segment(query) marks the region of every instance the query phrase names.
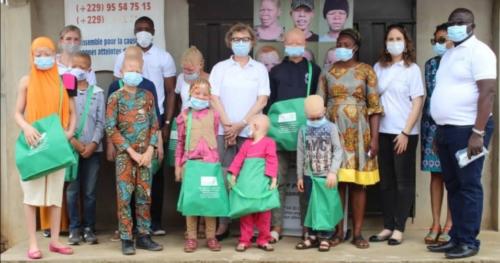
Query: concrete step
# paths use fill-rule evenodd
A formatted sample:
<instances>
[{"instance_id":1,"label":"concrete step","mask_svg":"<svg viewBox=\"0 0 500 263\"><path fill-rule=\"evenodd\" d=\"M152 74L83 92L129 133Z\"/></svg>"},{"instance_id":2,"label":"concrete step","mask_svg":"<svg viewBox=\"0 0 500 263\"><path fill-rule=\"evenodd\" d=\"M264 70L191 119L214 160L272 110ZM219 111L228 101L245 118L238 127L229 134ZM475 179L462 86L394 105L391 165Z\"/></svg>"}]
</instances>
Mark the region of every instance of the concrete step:
<instances>
[{"instance_id":1,"label":"concrete step","mask_svg":"<svg viewBox=\"0 0 500 263\"><path fill-rule=\"evenodd\" d=\"M206 249L204 240L199 240L199 248L195 253L187 254L183 252L183 233L179 231L168 232L166 236L153 238L164 246L164 251L158 252L153 252L138 250L136 256L123 256L120 250L121 246L120 242L110 242L111 233L103 233L98 236L100 243L96 245L84 245L74 246L75 254L70 256L65 256L49 252L47 248L49 239L41 237L39 241L44 257L40 262L69 262L73 263L102 262L243 262L347 262L351 263L362 262L389 262L424 263L452 262L445 259L443 254L438 254L427 252L422 240L427 231L412 231L406 233L404 242L401 246L391 247L384 243L372 243L370 248L362 250L356 248L348 242L343 243L327 252L321 253L314 249L303 251L295 250L294 248L299 239L294 237L286 237L276 245L274 252L265 252L254 247L243 253L234 252L234 247L237 241L235 237L222 241L223 248L222 252L211 252ZM500 233L492 231L482 231L480 237L482 245L479 255L460 261L461 262L481 263L500 262ZM27 242L23 242L1 254L0 258L2 262L26 262ZM375 231L365 231L366 238ZM66 237L62 237L65 242Z\"/></svg>"}]
</instances>

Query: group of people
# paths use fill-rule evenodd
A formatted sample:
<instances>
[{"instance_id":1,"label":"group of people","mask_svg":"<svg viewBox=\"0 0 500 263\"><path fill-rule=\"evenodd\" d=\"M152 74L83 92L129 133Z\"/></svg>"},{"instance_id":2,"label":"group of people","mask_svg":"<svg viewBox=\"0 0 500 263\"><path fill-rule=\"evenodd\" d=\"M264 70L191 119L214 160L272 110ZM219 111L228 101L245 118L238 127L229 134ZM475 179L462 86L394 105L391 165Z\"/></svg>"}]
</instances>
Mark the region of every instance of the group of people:
<instances>
[{"instance_id":1,"label":"group of people","mask_svg":"<svg viewBox=\"0 0 500 263\"><path fill-rule=\"evenodd\" d=\"M240 238L234 250L241 252L247 250L256 240L258 248L271 252L282 237L285 190L288 168L295 164L304 234L296 249L316 248L320 251L328 251L346 240L341 208L348 197L352 214L353 233L351 243L359 249L369 248L371 242L386 242L390 245L402 244L407 219L414 212L417 143L421 134L422 170L431 172L432 226L425 239L431 252L445 252L448 259L476 255L480 244L477 239L482 213L481 158L461 167L454 153L466 147L469 158L482 152L488 145L493 130L492 109L496 77L496 57L489 47L474 36L474 17L470 10L459 8L451 12L447 23L437 26L431 42L436 55L425 64L425 90L419 67L415 63L415 47L403 25L389 25L384 36L384 49L379 60L373 67L357 59L363 39L355 29L345 29L338 33L334 54L338 61L323 69L303 57L309 35L299 28L282 33L285 58L278 64L268 67L252 58L250 53L258 37L250 26L239 23L232 26L225 35L225 44L233 51L231 57L216 64L209 73L205 72L203 54L195 47L188 48L181 57L182 73L177 76L174 62L170 54L153 44L154 22L147 17L138 18L133 26L138 45L129 47L116 58L114 77L106 98L103 89L97 86L90 56L79 51L80 32L76 26L65 26L59 39L60 55L52 41L45 37L36 38L31 45L31 70L20 82L15 117L27 143L35 148L43 138L32 124L56 112L67 139L79 156L78 177L65 186L65 169L56 170L35 179L22 182L29 240L28 257L35 260L42 257L36 238L36 207L49 207L50 251L63 254L72 254L74 249L61 243L59 237L63 200L67 200L69 223L69 244L96 243L95 229L96 183L101 153L105 150L107 160L115 161L118 229L124 255L133 255L136 248L159 252L164 248L150 237L165 234L161 222L164 177L172 128L177 136L173 160L175 180L182 183L177 209L186 217L185 252L194 252L198 247L198 237L205 236L208 250L221 251L220 241L228 236L232 218L240 218ZM383 230L366 240L362 234L366 200L366 188L378 183L380 187L383 222ZM445 226L441 227L440 215L443 197L443 185L447 187L449 210ZM180 112L174 119L177 95ZM250 199L264 200L256 206ZM321 206L330 213L316 212ZM258 229L258 236L253 239L254 227Z\"/></svg>"}]
</instances>

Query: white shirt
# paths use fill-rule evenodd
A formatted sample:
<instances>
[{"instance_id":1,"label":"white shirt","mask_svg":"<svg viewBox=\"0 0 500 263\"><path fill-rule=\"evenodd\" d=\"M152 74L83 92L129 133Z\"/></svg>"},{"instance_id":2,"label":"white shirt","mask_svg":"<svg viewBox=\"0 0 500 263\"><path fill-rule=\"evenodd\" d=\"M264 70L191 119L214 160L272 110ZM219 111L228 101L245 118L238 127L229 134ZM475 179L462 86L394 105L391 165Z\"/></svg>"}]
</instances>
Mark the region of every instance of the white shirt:
<instances>
[{"instance_id":1,"label":"white shirt","mask_svg":"<svg viewBox=\"0 0 500 263\"><path fill-rule=\"evenodd\" d=\"M143 76L150 80L154 83L157 95L159 111L162 115L164 112L164 108L163 106L165 98L164 78L172 77L176 75L176 68L175 63L171 55L166 51L157 47L153 44L150 49L143 54L144 63L143 68ZM114 68L114 76L118 78L122 77L120 72L121 70L124 58L124 51L117 56Z\"/></svg>"},{"instance_id":2,"label":"white shirt","mask_svg":"<svg viewBox=\"0 0 500 263\"><path fill-rule=\"evenodd\" d=\"M234 61L232 57L216 64L211 71L209 79L212 87L212 94L218 96L227 115L231 122L241 122L257 101L258 96L270 96L270 90L268 73L265 66L251 58L245 66L241 67L239 63ZM248 137L248 129L246 128L238 135L242 137ZM222 124L219 127L219 136L224 134Z\"/></svg>"},{"instance_id":3,"label":"white shirt","mask_svg":"<svg viewBox=\"0 0 500 263\"><path fill-rule=\"evenodd\" d=\"M70 73L72 67L69 67L65 65L60 62L60 54L58 54L57 53L56 58L58 69L58 74L61 75L65 73ZM96 85L96 75L94 71L92 69L87 75L87 81L89 85Z\"/></svg>"},{"instance_id":4,"label":"white shirt","mask_svg":"<svg viewBox=\"0 0 500 263\"><path fill-rule=\"evenodd\" d=\"M394 134L400 134L404 129L412 108L412 100L425 94L420 68L413 62L409 67L405 66L404 61L400 61L387 67L383 67L377 62L374 67L378 80L380 99L384 109L384 114L381 119L379 132L383 133ZM409 134L413 135L418 135L420 124L417 121Z\"/></svg>"},{"instance_id":5,"label":"white shirt","mask_svg":"<svg viewBox=\"0 0 500 263\"><path fill-rule=\"evenodd\" d=\"M190 85L190 84L185 81L183 73L180 73L177 78L175 92L176 94L180 94L180 95L182 102L182 110L188 108L189 93Z\"/></svg>"},{"instance_id":6,"label":"white shirt","mask_svg":"<svg viewBox=\"0 0 500 263\"><path fill-rule=\"evenodd\" d=\"M337 40L333 38L327 33L325 34L320 36L319 38L319 42L336 42Z\"/></svg>"},{"instance_id":7,"label":"white shirt","mask_svg":"<svg viewBox=\"0 0 500 263\"><path fill-rule=\"evenodd\" d=\"M454 125L459 126L474 125L477 115L477 106L479 93L477 83L477 81L485 79L496 79L497 75L496 63L496 57L493 51L484 43L473 36L458 46L447 51L442 58L436 76L436 86L432 94L430 108L432 117L438 125Z\"/></svg>"}]
</instances>

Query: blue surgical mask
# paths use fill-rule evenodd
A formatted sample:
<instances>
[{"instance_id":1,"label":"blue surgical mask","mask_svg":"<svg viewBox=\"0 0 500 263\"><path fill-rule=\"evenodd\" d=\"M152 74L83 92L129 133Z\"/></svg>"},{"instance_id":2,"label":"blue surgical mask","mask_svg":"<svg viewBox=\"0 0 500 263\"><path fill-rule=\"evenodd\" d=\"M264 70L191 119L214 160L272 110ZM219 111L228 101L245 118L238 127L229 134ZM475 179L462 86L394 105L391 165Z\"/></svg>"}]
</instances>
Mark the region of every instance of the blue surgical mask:
<instances>
[{"instance_id":1,"label":"blue surgical mask","mask_svg":"<svg viewBox=\"0 0 500 263\"><path fill-rule=\"evenodd\" d=\"M38 57L35 57L34 59L34 63L37 69L42 70L46 70L50 69L54 66L55 62L55 60L53 56L42 56Z\"/></svg>"},{"instance_id":2,"label":"blue surgical mask","mask_svg":"<svg viewBox=\"0 0 500 263\"><path fill-rule=\"evenodd\" d=\"M84 70L79 68L72 68L70 73L75 76L78 81L82 81L87 79L87 71Z\"/></svg>"},{"instance_id":3,"label":"blue surgical mask","mask_svg":"<svg viewBox=\"0 0 500 263\"><path fill-rule=\"evenodd\" d=\"M136 72L125 72L123 76L123 83L129 86L136 87L143 81L143 78L141 74Z\"/></svg>"},{"instance_id":4,"label":"blue surgical mask","mask_svg":"<svg viewBox=\"0 0 500 263\"><path fill-rule=\"evenodd\" d=\"M232 52L233 50L234 55L239 56L247 56L249 53L251 49L251 43L250 41L246 42L242 41L237 41L239 42L232 42L231 46Z\"/></svg>"},{"instance_id":5,"label":"blue surgical mask","mask_svg":"<svg viewBox=\"0 0 500 263\"><path fill-rule=\"evenodd\" d=\"M205 109L209 107L209 101L207 100L199 99L194 97L190 97L189 102L190 107L196 110L201 110Z\"/></svg>"},{"instance_id":6,"label":"blue surgical mask","mask_svg":"<svg viewBox=\"0 0 500 263\"><path fill-rule=\"evenodd\" d=\"M314 128L318 128L322 126L329 121L324 117L318 120L309 120L309 118L306 122L307 126Z\"/></svg>"},{"instance_id":7,"label":"blue surgical mask","mask_svg":"<svg viewBox=\"0 0 500 263\"><path fill-rule=\"evenodd\" d=\"M455 42L460 42L467 38L468 36L467 29L467 25L455 25L453 26L449 26L447 29L448 38L452 41Z\"/></svg>"},{"instance_id":8,"label":"blue surgical mask","mask_svg":"<svg viewBox=\"0 0 500 263\"><path fill-rule=\"evenodd\" d=\"M397 56L403 53L405 48L405 42L403 41L390 41L386 43L387 49L387 50L391 55L396 56Z\"/></svg>"},{"instance_id":9,"label":"blue surgical mask","mask_svg":"<svg viewBox=\"0 0 500 263\"><path fill-rule=\"evenodd\" d=\"M287 56L292 57L302 57L305 51L305 47L303 46L285 46L285 47L284 51Z\"/></svg>"},{"instance_id":10,"label":"blue surgical mask","mask_svg":"<svg viewBox=\"0 0 500 263\"><path fill-rule=\"evenodd\" d=\"M439 56L442 56L447 50L446 43L440 44L442 43L435 43L432 47L435 54Z\"/></svg>"},{"instance_id":11,"label":"blue surgical mask","mask_svg":"<svg viewBox=\"0 0 500 263\"><path fill-rule=\"evenodd\" d=\"M353 56L353 49L339 47L335 49L335 56L338 60L343 61L349 61Z\"/></svg>"},{"instance_id":12,"label":"blue surgical mask","mask_svg":"<svg viewBox=\"0 0 500 263\"><path fill-rule=\"evenodd\" d=\"M184 73L184 80L187 81L193 81L198 79L199 78L199 74L198 72L194 72L190 74L188 74Z\"/></svg>"}]
</instances>

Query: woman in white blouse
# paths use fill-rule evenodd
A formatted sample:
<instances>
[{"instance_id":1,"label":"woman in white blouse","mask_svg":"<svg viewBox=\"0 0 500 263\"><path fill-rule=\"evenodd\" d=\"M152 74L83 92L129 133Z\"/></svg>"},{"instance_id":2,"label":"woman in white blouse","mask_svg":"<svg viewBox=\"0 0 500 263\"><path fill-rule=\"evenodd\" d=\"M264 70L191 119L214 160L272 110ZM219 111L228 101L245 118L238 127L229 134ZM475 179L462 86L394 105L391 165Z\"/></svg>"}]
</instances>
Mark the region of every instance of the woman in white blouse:
<instances>
[{"instance_id":1,"label":"woman in white blouse","mask_svg":"<svg viewBox=\"0 0 500 263\"><path fill-rule=\"evenodd\" d=\"M379 154L380 187L384 225L384 229L376 235L370 237L370 242L388 241L388 245L399 245L403 240L403 234L407 218L411 215L415 200L416 152L418 141L419 127L418 122L422 109L424 97L424 89L420 69L415 63L415 51L408 33L402 25L390 25L385 36L385 48L384 52L374 67L378 79L380 99L385 112L380 121Z\"/></svg>"},{"instance_id":2,"label":"woman in white blouse","mask_svg":"<svg viewBox=\"0 0 500 263\"><path fill-rule=\"evenodd\" d=\"M249 25L238 23L230 28L226 34L225 39L226 46L232 50L233 54L231 57L216 64L211 71L209 80L212 87L212 106L219 112L221 124L219 128L217 141L218 145L219 156L223 169L229 166L245 140L249 137L249 131L247 124L254 115L261 113L267 102L270 92L268 72L264 65L250 57L250 51L255 46L256 38L254 31ZM217 237L219 241L228 236L228 228L229 220L225 219L221 219L217 231Z\"/></svg>"},{"instance_id":3,"label":"woman in white blouse","mask_svg":"<svg viewBox=\"0 0 500 263\"><path fill-rule=\"evenodd\" d=\"M202 53L195 46L191 46L191 47L184 51L181 60L182 72L178 75L176 84L175 93L180 95L181 101L181 110L188 108L189 93L189 89L192 82L200 78L209 79L209 74L204 71L204 59Z\"/></svg>"}]
</instances>

